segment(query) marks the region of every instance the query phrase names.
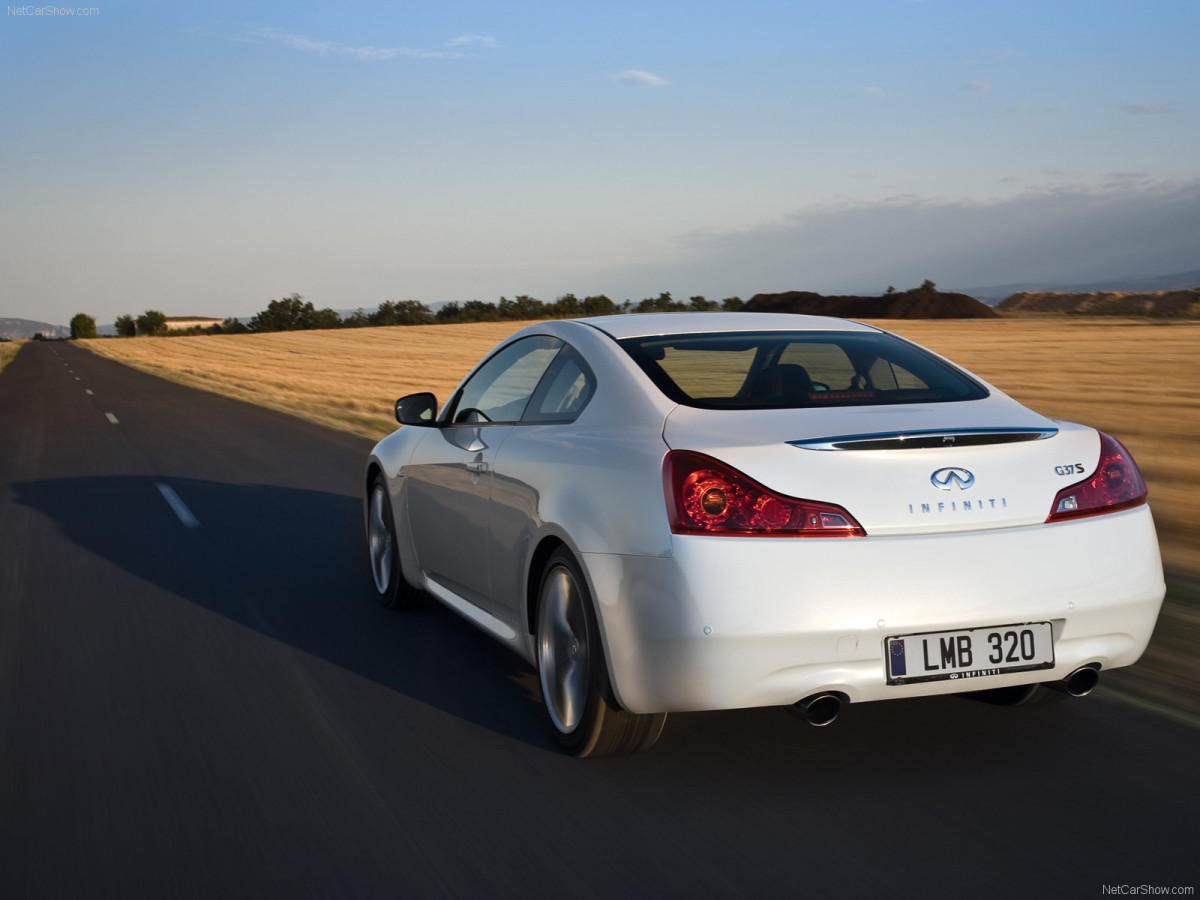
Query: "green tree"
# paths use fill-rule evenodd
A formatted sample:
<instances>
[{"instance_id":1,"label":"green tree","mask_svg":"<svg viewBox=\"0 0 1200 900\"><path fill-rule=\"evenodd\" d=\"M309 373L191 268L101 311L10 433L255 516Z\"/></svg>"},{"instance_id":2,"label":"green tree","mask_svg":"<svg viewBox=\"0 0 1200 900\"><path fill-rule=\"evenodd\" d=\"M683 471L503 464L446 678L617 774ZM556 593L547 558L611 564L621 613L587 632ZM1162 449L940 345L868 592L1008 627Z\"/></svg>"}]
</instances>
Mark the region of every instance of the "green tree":
<instances>
[{"instance_id":1,"label":"green tree","mask_svg":"<svg viewBox=\"0 0 1200 900\"><path fill-rule=\"evenodd\" d=\"M468 322L475 322L498 321L499 313L495 305L489 302L475 300L473 299L462 304L459 321Z\"/></svg>"},{"instance_id":2,"label":"green tree","mask_svg":"<svg viewBox=\"0 0 1200 900\"><path fill-rule=\"evenodd\" d=\"M166 334L166 317L162 312L155 310L147 310L137 318L137 334L145 336L154 336Z\"/></svg>"},{"instance_id":3,"label":"green tree","mask_svg":"<svg viewBox=\"0 0 1200 900\"><path fill-rule=\"evenodd\" d=\"M97 336L95 319L91 316L84 313L79 313L72 318L70 324L71 337L73 340L94 338Z\"/></svg>"},{"instance_id":4,"label":"green tree","mask_svg":"<svg viewBox=\"0 0 1200 900\"><path fill-rule=\"evenodd\" d=\"M682 311L687 308L682 302L673 300L669 292L663 292L656 298L645 298L636 306L635 311L639 313L654 312L669 312Z\"/></svg>"},{"instance_id":5,"label":"green tree","mask_svg":"<svg viewBox=\"0 0 1200 900\"><path fill-rule=\"evenodd\" d=\"M308 327L314 329L325 329L323 330L336 329L342 327L342 321L340 316L336 311L331 308L325 308L314 312Z\"/></svg>"},{"instance_id":6,"label":"green tree","mask_svg":"<svg viewBox=\"0 0 1200 900\"><path fill-rule=\"evenodd\" d=\"M617 310L616 304L610 298L602 294L586 297L583 301L583 311L586 316L601 316L614 314Z\"/></svg>"},{"instance_id":7,"label":"green tree","mask_svg":"<svg viewBox=\"0 0 1200 900\"><path fill-rule=\"evenodd\" d=\"M380 304L378 310L369 317L371 325L408 325L431 324L436 321L434 313L423 303L411 299L397 302L390 301Z\"/></svg>"},{"instance_id":8,"label":"green tree","mask_svg":"<svg viewBox=\"0 0 1200 900\"><path fill-rule=\"evenodd\" d=\"M922 284L918 290L925 293L932 293L936 292L936 285L931 279L926 279Z\"/></svg>"},{"instance_id":9,"label":"green tree","mask_svg":"<svg viewBox=\"0 0 1200 900\"><path fill-rule=\"evenodd\" d=\"M542 301L527 295L520 295L511 301L501 296L498 306L500 317L507 320L529 320L546 318L549 314L545 305Z\"/></svg>"},{"instance_id":10,"label":"green tree","mask_svg":"<svg viewBox=\"0 0 1200 900\"><path fill-rule=\"evenodd\" d=\"M250 332L249 327L239 319L235 317L228 317L222 321L218 327L219 333L226 334L241 334Z\"/></svg>"},{"instance_id":11,"label":"green tree","mask_svg":"<svg viewBox=\"0 0 1200 900\"><path fill-rule=\"evenodd\" d=\"M583 305L573 293L567 293L557 298L553 303L548 305L546 311L548 315L558 318L568 318L580 316L584 310Z\"/></svg>"},{"instance_id":12,"label":"green tree","mask_svg":"<svg viewBox=\"0 0 1200 900\"><path fill-rule=\"evenodd\" d=\"M715 301L709 301L702 295L689 297L689 309L695 311L712 311L718 309L718 303Z\"/></svg>"},{"instance_id":13,"label":"green tree","mask_svg":"<svg viewBox=\"0 0 1200 900\"><path fill-rule=\"evenodd\" d=\"M137 324L135 319L130 315L121 315L115 321L115 328L118 336L125 337L134 337L137 333Z\"/></svg>"},{"instance_id":14,"label":"green tree","mask_svg":"<svg viewBox=\"0 0 1200 900\"><path fill-rule=\"evenodd\" d=\"M409 299L397 304L397 315L402 325L432 324L435 320L433 313L425 303Z\"/></svg>"},{"instance_id":15,"label":"green tree","mask_svg":"<svg viewBox=\"0 0 1200 900\"><path fill-rule=\"evenodd\" d=\"M369 315L369 324L373 326L385 327L398 325L401 324L399 311L397 305L394 301L386 301L379 304L376 311Z\"/></svg>"},{"instance_id":16,"label":"green tree","mask_svg":"<svg viewBox=\"0 0 1200 900\"><path fill-rule=\"evenodd\" d=\"M271 300L267 308L254 316L249 325L251 332L270 332L340 327L340 319L332 309L317 311L310 301L305 301L301 295L295 293L280 300Z\"/></svg>"},{"instance_id":17,"label":"green tree","mask_svg":"<svg viewBox=\"0 0 1200 900\"><path fill-rule=\"evenodd\" d=\"M725 311L739 311L743 309L744 305L744 301L738 296L726 297L721 302L721 309Z\"/></svg>"},{"instance_id":18,"label":"green tree","mask_svg":"<svg viewBox=\"0 0 1200 900\"><path fill-rule=\"evenodd\" d=\"M442 305L435 314L437 322L441 324L451 323L461 321L461 307L457 302L451 301Z\"/></svg>"}]
</instances>

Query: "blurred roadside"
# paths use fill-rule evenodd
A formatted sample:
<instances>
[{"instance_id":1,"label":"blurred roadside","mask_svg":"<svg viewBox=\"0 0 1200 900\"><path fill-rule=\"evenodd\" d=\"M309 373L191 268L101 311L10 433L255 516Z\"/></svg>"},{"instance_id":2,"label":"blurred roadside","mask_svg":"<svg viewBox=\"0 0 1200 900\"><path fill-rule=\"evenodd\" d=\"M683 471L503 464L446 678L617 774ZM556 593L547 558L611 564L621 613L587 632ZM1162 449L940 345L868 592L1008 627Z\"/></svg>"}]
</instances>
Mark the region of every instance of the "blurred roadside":
<instances>
[{"instance_id":1,"label":"blurred roadside","mask_svg":"<svg viewBox=\"0 0 1200 900\"><path fill-rule=\"evenodd\" d=\"M1135 665L1103 674L1096 693L1146 708L1200 728L1200 646L1200 580L1179 575L1167 574L1167 594L1152 639L1144 655Z\"/></svg>"}]
</instances>

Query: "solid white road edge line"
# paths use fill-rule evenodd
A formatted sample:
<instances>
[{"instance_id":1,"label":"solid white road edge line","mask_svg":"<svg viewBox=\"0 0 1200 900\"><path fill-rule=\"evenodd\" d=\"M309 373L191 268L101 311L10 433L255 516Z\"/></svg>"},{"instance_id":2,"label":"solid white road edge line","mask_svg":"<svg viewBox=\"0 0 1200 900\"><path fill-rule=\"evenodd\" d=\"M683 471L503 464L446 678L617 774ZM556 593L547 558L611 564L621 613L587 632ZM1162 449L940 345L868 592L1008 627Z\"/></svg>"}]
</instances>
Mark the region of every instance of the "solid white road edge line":
<instances>
[{"instance_id":1,"label":"solid white road edge line","mask_svg":"<svg viewBox=\"0 0 1200 900\"><path fill-rule=\"evenodd\" d=\"M171 487L164 483L157 483L158 490L184 526L190 528L199 528L200 523Z\"/></svg>"}]
</instances>

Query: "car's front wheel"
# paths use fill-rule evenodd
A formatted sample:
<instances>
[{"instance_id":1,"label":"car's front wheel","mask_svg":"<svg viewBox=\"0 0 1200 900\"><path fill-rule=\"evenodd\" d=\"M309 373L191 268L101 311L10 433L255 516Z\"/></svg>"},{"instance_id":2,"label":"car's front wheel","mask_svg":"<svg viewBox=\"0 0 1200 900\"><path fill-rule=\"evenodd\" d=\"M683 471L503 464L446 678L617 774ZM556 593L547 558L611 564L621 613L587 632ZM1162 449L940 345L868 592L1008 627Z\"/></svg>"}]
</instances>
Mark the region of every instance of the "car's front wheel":
<instances>
[{"instance_id":1,"label":"car's front wheel","mask_svg":"<svg viewBox=\"0 0 1200 900\"><path fill-rule=\"evenodd\" d=\"M537 659L543 701L558 741L567 752L579 757L627 754L648 748L656 742L665 724L666 714L634 714L620 709L612 695L596 618L585 580L572 554L561 548L552 555L543 573L539 594L536 637Z\"/></svg>"},{"instance_id":2,"label":"car's front wheel","mask_svg":"<svg viewBox=\"0 0 1200 900\"><path fill-rule=\"evenodd\" d=\"M380 472L373 478L369 491L367 509L367 545L370 568L378 601L388 609L412 604L421 593L406 582L402 573L390 499L385 478Z\"/></svg>"}]
</instances>

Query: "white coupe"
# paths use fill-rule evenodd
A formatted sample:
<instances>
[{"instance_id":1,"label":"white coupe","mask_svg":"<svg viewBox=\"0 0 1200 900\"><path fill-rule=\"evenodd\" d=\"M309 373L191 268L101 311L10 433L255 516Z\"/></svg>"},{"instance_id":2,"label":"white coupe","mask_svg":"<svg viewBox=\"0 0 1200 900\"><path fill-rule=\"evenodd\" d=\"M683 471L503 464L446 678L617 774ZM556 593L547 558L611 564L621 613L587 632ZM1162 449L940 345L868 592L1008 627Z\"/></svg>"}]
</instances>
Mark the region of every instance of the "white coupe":
<instances>
[{"instance_id":1,"label":"white coupe","mask_svg":"<svg viewBox=\"0 0 1200 900\"><path fill-rule=\"evenodd\" d=\"M365 518L370 570L381 603L397 607L425 591L536 665L548 718L562 747L580 757L632 752L654 744L669 712L791 705L813 724L829 724L846 703L964 692L995 703L1022 704L1090 692L1103 670L1134 664L1150 638L1164 593L1160 555L1142 476L1122 443L1089 427L1045 418L941 357L880 329L834 318L749 313L681 313L618 316L540 323L515 333L481 362L440 409L432 393L411 394L395 403L400 429L376 444L365 469Z\"/></svg>"}]
</instances>

